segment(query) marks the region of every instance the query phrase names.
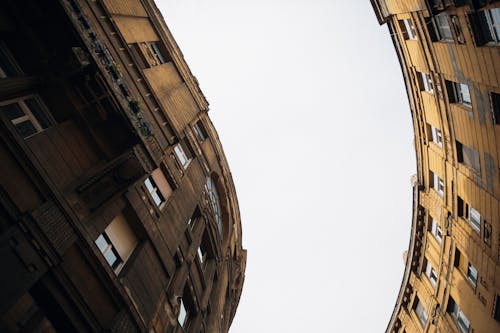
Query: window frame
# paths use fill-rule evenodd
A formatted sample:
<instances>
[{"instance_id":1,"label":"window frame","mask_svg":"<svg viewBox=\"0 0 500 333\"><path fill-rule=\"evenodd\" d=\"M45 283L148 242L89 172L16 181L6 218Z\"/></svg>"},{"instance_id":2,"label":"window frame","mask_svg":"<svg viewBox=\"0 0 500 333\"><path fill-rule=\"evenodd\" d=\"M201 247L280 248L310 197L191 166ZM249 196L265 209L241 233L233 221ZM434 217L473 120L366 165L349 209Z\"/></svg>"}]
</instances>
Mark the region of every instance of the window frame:
<instances>
[{"instance_id":1,"label":"window frame","mask_svg":"<svg viewBox=\"0 0 500 333\"><path fill-rule=\"evenodd\" d=\"M427 258L425 259L426 263L425 270L425 274L433 287L435 288L437 283L438 275L437 273L432 266L432 265L428 259Z\"/></svg>"},{"instance_id":2,"label":"window frame","mask_svg":"<svg viewBox=\"0 0 500 333\"><path fill-rule=\"evenodd\" d=\"M425 307L418 297L419 296L415 296L414 305L413 304L413 309L422 327L425 327L427 323L429 318Z\"/></svg>"},{"instance_id":3,"label":"window frame","mask_svg":"<svg viewBox=\"0 0 500 333\"><path fill-rule=\"evenodd\" d=\"M186 149L182 141L181 141L174 145L173 150L176 157L176 159L184 171L185 170L187 169L191 162L192 158L190 154L186 153L187 147Z\"/></svg>"},{"instance_id":4,"label":"window frame","mask_svg":"<svg viewBox=\"0 0 500 333\"><path fill-rule=\"evenodd\" d=\"M433 23L437 40L441 42L454 42L454 37L451 24L450 23L450 17L447 13L443 12L433 18ZM448 35L449 32L449 37Z\"/></svg>"},{"instance_id":5,"label":"window frame","mask_svg":"<svg viewBox=\"0 0 500 333\"><path fill-rule=\"evenodd\" d=\"M431 233L438 242L440 244L442 243L443 235L443 233L441 227L437 221L432 217L430 217L431 221Z\"/></svg>"},{"instance_id":6,"label":"window frame","mask_svg":"<svg viewBox=\"0 0 500 333\"><path fill-rule=\"evenodd\" d=\"M154 180L152 175L149 175L143 182L143 183L156 206L160 209L162 209L166 203L166 199L163 194ZM159 204L156 200L155 195L160 200ZM147 181L148 183L148 180L151 186L148 186Z\"/></svg>"},{"instance_id":7,"label":"window frame","mask_svg":"<svg viewBox=\"0 0 500 333\"><path fill-rule=\"evenodd\" d=\"M461 333L468 333L470 330L470 322L466 315L465 314L460 308L456 302L451 295L449 297L447 309L447 313L453 318Z\"/></svg>"},{"instance_id":8,"label":"window frame","mask_svg":"<svg viewBox=\"0 0 500 333\"><path fill-rule=\"evenodd\" d=\"M42 100L37 94L29 94L13 99L4 100L0 102L0 111L3 117L12 124L17 134L25 139L27 139L46 130L55 124L55 121ZM15 105L22 111L24 115L10 119L1 108L10 105ZM25 136L18 129L18 125L26 122L29 121L35 131L35 132ZM32 100L36 103L40 113L39 117L34 113L26 101Z\"/></svg>"}]
</instances>

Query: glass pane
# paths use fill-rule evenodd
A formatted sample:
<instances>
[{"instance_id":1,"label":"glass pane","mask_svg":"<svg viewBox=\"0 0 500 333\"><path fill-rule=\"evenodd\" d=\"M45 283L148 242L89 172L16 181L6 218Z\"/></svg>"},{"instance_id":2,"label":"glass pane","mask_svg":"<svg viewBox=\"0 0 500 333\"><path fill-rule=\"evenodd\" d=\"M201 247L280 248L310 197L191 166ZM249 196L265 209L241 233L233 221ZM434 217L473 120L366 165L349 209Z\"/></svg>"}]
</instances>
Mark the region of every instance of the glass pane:
<instances>
[{"instance_id":1,"label":"glass pane","mask_svg":"<svg viewBox=\"0 0 500 333\"><path fill-rule=\"evenodd\" d=\"M180 300L180 306L178 318L178 321L181 326L183 326L186 320L187 314L187 312L184 305L182 298Z\"/></svg>"},{"instance_id":2,"label":"glass pane","mask_svg":"<svg viewBox=\"0 0 500 333\"><path fill-rule=\"evenodd\" d=\"M183 167L187 165L188 160L186 155L185 155L184 151L180 145L179 144L174 147L174 152L175 152L177 157L179 160L179 161Z\"/></svg>"},{"instance_id":3,"label":"glass pane","mask_svg":"<svg viewBox=\"0 0 500 333\"><path fill-rule=\"evenodd\" d=\"M108 243L102 234L95 240L95 244L97 245L101 252L104 252L106 249L108 245Z\"/></svg>"},{"instance_id":4,"label":"glass pane","mask_svg":"<svg viewBox=\"0 0 500 333\"><path fill-rule=\"evenodd\" d=\"M163 203L163 199L160 196L157 191L156 191L152 193L152 197L156 205L159 206Z\"/></svg>"},{"instance_id":5,"label":"glass pane","mask_svg":"<svg viewBox=\"0 0 500 333\"><path fill-rule=\"evenodd\" d=\"M30 111L37 120L42 128L44 128L44 129L49 127L49 122L42 108L37 100L33 98L29 98L24 101L28 107Z\"/></svg>"},{"instance_id":6,"label":"glass pane","mask_svg":"<svg viewBox=\"0 0 500 333\"><path fill-rule=\"evenodd\" d=\"M111 267L113 267L113 266L118 259L114 252L111 249L104 253L104 256L106 260Z\"/></svg>"},{"instance_id":7,"label":"glass pane","mask_svg":"<svg viewBox=\"0 0 500 333\"><path fill-rule=\"evenodd\" d=\"M25 115L24 111L21 108L17 103L12 103L14 104L3 105L5 106L0 106L0 108L6 115L9 120L13 120L17 118L19 118Z\"/></svg>"},{"instance_id":8,"label":"glass pane","mask_svg":"<svg viewBox=\"0 0 500 333\"><path fill-rule=\"evenodd\" d=\"M24 138L26 138L36 133L37 133L37 131L33 124L30 120L26 120L16 125L15 126L18 133L20 135Z\"/></svg>"},{"instance_id":9,"label":"glass pane","mask_svg":"<svg viewBox=\"0 0 500 333\"><path fill-rule=\"evenodd\" d=\"M154 191L154 187L151 181L150 177L148 177L144 182L145 185L150 193Z\"/></svg>"},{"instance_id":10,"label":"glass pane","mask_svg":"<svg viewBox=\"0 0 500 333\"><path fill-rule=\"evenodd\" d=\"M463 103L471 105L471 98L468 85L460 83L460 89L462 100Z\"/></svg>"}]
</instances>

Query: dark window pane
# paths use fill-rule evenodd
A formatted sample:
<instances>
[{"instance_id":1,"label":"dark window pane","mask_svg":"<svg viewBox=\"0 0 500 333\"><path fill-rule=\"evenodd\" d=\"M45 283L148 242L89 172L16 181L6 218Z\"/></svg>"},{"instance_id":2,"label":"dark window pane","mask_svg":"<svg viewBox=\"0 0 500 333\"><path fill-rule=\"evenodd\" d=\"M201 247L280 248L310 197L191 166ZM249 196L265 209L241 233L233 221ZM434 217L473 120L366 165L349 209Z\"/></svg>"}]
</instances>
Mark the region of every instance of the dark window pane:
<instances>
[{"instance_id":1,"label":"dark window pane","mask_svg":"<svg viewBox=\"0 0 500 333\"><path fill-rule=\"evenodd\" d=\"M15 126L18 133L24 138L25 138L34 134L38 132L37 131L30 120L26 120L16 125Z\"/></svg>"},{"instance_id":2,"label":"dark window pane","mask_svg":"<svg viewBox=\"0 0 500 333\"><path fill-rule=\"evenodd\" d=\"M29 98L31 99L26 99L25 102L28 107L33 115L37 120L42 128L44 128L44 129L49 127L49 122L45 114L37 100L33 98Z\"/></svg>"},{"instance_id":3,"label":"dark window pane","mask_svg":"<svg viewBox=\"0 0 500 333\"><path fill-rule=\"evenodd\" d=\"M17 103L13 103L15 104L10 104L2 106L0 108L6 115L9 120L12 120L21 117L25 115L24 111L21 108Z\"/></svg>"}]
</instances>

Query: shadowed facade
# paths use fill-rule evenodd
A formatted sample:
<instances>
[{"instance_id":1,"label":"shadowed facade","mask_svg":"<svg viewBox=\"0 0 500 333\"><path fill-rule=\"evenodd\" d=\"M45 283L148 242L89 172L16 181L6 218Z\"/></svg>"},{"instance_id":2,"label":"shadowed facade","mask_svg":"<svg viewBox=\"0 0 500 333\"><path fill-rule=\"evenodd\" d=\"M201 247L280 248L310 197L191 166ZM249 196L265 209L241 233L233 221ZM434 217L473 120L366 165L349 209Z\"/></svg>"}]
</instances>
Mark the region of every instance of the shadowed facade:
<instances>
[{"instance_id":1,"label":"shadowed facade","mask_svg":"<svg viewBox=\"0 0 500 333\"><path fill-rule=\"evenodd\" d=\"M154 2L149 0L7 0L0 2L0 158L3 167L0 176L0 256L4 268L0 280L0 332L228 332L242 292L247 251L242 248L241 227L237 198L229 167L215 129L208 116L208 104Z\"/></svg>"}]
</instances>

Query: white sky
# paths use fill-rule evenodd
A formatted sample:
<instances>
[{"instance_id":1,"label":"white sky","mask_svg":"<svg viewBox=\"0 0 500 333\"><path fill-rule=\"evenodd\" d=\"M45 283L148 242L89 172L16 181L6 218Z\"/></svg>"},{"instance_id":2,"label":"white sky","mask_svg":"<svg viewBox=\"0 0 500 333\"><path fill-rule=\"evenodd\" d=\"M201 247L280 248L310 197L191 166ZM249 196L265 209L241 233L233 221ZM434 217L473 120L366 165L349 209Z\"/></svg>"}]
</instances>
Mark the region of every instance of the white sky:
<instances>
[{"instance_id":1,"label":"white sky","mask_svg":"<svg viewBox=\"0 0 500 333\"><path fill-rule=\"evenodd\" d=\"M245 0L157 0L158 5L210 103L210 115L218 131L232 170L241 209L244 247L249 250L244 290L231 333L280 332L383 332L391 315L404 271L403 251L407 249L410 234L412 195L410 177L415 171L415 157L411 119L400 68L387 28L379 26L369 0Z\"/></svg>"}]
</instances>

